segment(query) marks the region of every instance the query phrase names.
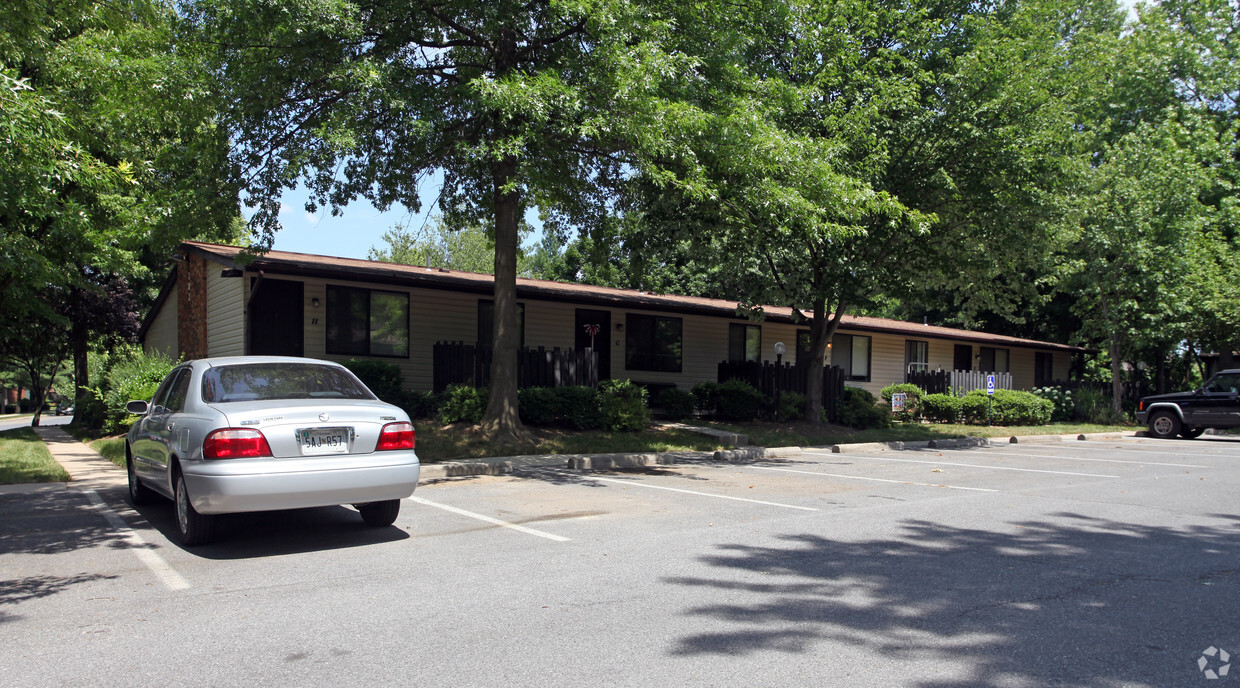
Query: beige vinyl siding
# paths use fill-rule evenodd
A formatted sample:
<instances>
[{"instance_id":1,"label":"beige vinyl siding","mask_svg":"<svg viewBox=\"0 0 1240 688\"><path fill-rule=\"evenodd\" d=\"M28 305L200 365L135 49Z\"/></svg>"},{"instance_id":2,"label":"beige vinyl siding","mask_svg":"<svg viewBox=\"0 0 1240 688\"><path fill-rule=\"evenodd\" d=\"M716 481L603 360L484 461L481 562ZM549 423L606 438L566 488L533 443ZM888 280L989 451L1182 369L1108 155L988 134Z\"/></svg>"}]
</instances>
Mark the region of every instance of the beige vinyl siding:
<instances>
[{"instance_id":1,"label":"beige vinyl siding","mask_svg":"<svg viewBox=\"0 0 1240 688\"><path fill-rule=\"evenodd\" d=\"M784 362L796 363L796 333L809 327L765 322L754 323L741 319L688 315L647 310L585 306L574 303L521 298L525 306L525 346L568 349L575 346L576 311L579 307L611 313L611 331L599 336L598 342L611 348L611 377L658 384L671 383L686 389L703 380L716 380L719 363L728 357L728 324L745 323L761 327L761 359L775 361L774 344L782 341L787 348ZM439 341L476 341L478 301L491 298L487 295L439 290L396 287L337 279L305 278L304 327L305 356L345 361L349 356L326 354L326 292L328 284L408 294L410 298L410 354L408 358L378 358L398 365L406 388L429 390L433 382L433 344ZM626 332L615 328L625 324L628 313L680 318L682 325L682 370L678 373L625 369ZM929 368L951 369L956 341L841 329L840 333L871 337L871 377L869 381L849 381L848 385L864 388L876 394L884 387L904 380L905 342L911 338L929 342ZM249 274L244 280L215 278L212 283L210 341L214 356L218 347L243 345L243 297L223 290L248 288ZM1033 382L1034 349L1011 349L1011 364L1017 388L1030 388ZM1065 352L1054 352L1055 375L1066 379L1072 356ZM233 303L230 320L221 316L227 303ZM170 317L175 334L175 312ZM149 342L159 336L148 334ZM970 343L975 355L978 345Z\"/></svg>"},{"instance_id":2,"label":"beige vinyl siding","mask_svg":"<svg viewBox=\"0 0 1240 688\"><path fill-rule=\"evenodd\" d=\"M237 278L225 278L220 276L220 266L214 263L208 263L207 272L207 352L209 357L243 355L245 351L245 302L247 277Z\"/></svg>"},{"instance_id":3,"label":"beige vinyl siding","mask_svg":"<svg viewBox=\"0 0 1240 688\"><path fill-rule=\"evenodd\" d=\"M304 350L307 357L341 361L347 360L353 356L326 353L326 297L328 285L358 288L409 295L410 323L409 327L410 351L408 358L388 357L373 357L395 364L400 368L404 385L412 389L430 390L433 382L433 344L438 341L462 341L472 343L476 337L477 295L435 290L417 289L333 279L306 278L304 289ZM316 298L319 306L313 305Z\"/></svg>"},{"instance_id":4,"label":"beige vinyl siding","mask_svg":"<svg viewBox=\"0 0 1240 688\"><path fill-rule=\"evenodd\" d=\"M147 353L160 352L172 359L178 358L179 350L177 309L178 305L177 287L173 285L167 294L160 310L156 315L146 333L144 341L144 349Z\"/></svg>"}]
</instances>

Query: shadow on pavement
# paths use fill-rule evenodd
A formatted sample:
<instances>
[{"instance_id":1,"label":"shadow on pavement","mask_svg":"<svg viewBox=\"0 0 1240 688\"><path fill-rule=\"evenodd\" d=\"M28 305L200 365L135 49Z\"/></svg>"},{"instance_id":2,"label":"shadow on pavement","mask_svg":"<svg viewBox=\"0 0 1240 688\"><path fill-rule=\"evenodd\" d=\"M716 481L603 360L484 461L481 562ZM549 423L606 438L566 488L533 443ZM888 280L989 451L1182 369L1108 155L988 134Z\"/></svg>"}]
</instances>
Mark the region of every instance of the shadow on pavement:
<instances>
[{"instance_id":1,"label":"shadow on pavement","mask_svg":"<svg viewBox=\"0 0 1240 688\"><path fill-rule=\"evenodd\" d=\"M1240 652L1240 517L1216 514L1222 524L1181 529L1129 524L1062 513L1041 521L998 523L991 529L960 528L921 520L905 521L898 535L886 539L852 540L806 535L784 535L782 546L723 545L702 560L720 573L717 577L671 577L667 584L715 590L720 602L685 610L685 614L731 629L680 637L669 649L673 655L743 655L766 651L812 653L829 642L853 645L877 667L896 659L970 667L966 678L902 678L902 684L937 688L984 685L1178 685L1202 679L1196 664L1204 649L1213 646Z\"/></svg>"}]
</instances>

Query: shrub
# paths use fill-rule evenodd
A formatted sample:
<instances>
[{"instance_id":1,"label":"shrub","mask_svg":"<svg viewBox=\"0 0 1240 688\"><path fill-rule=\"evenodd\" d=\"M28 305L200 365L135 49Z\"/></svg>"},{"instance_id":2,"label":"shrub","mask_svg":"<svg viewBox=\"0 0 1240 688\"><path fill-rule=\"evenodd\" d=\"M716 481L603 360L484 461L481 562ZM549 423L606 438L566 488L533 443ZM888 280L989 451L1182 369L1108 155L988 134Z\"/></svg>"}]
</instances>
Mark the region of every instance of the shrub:
<instances>
[{"instance_id":1,"label":"shrub","mask_svg":"<svg viewBox=\"0 0 1240 688\"><path fill-rule=\"evenodd\" d=\"M445 392L439 410L439 415L442 422L446 424L460 422L475 424L481 420L485 412L489 399L489 392L485 389L476 388L472 386L460 384L449 385Z\"/></svg>"},{"instance_id":2,"label":"shrub","mask_svg":"<svg viewBox=\"0 0 1240 688\"><path fill-rule=\"evenodd\" d=\"M961 420L968 424L986 424L988 420L989 406L990 402L984 390L973 390L961 398Z\"/></svg>"},{"instance_id":3,"label":"shrub","mask_svg":"<svg viewBox=\"0 0 1240 688\"><path fill-rule=\"evenodd\" d=\"M737 421L750 421L756 418L764 403L764 399L761 393L749 383L739 380L731 380L717 385L714 395L715 414L720 420Z\"/></svg>"},{"instance_id":4,"label":"shrub","mask_svg":"<svg viewBox=\"0 0 1240 688\"><path fill-rule=\"evenodd\" d=\"M677 388L668 388L658 394L657 403L669 420L676 421L692 416L695 406L695 397L692 392Z\"/></svg>"},{"instance_id":5,"label":"shrub","mask_svg":"<svg viewBox=\"0 0 1240 688\"><path fill-rule=\"evenodd\" d=\"M378 398L389 403L397 404L401 400L402 386L401 372L399 367L393 362L368 359L351 359L342 363L347 368L365 384Z\"/></svg>"},{"instance_id":6,"label":"shrub","mask_svg":"<svg viewBox=\"0 0 1240 688\"><path fill-rule=\"evenodd\" d=\"M920 400L925 394L924 390L912 383L901 383L884 387L880 393L888 409L890 409L892 396L897 393L902 393L906 395L903 411L893 412L893 416L896 420L905 421L914 421L920 416Z\"/></svg>"},{"instance_id":7,"label":"shrub","mask_svg":"<svg viewBox=\"0 0 1240 688\"><path fill-rule=\"evenodd\" d=\"M1095 388L1082 387L1076 391L1073 418L1080 421L1102 424L1114 424L1118 419L1112 407L1111 396Z\"/></svg>"},{"instance_id":8,"label":"shrub","mask_svg":"<svg viewBox=\"0 0 1240 688\"><path fill-rule=\"evenodd\" d=\"M717 392L719 385L713 381L703 381L698 383L692 388L691 392L694 397L697 409L707 414L713 414L715 410L717 401Z\"/></svg>"},{"instance_id":9,"label":"shrub","mask_svg":"<svg viewBox=\"0 0 1240 688\"><path fill-rule=\"evenodd\" d=\"M562 414L560 408L560 400L553 388L545 387L533 387L518 390L518 400L519 412L522 422L530 425L541 426L555 425L562 420Z\"/></svg>"},{"instance_id":10,"label":"shrub","mask_svg":"<svg viewBox=\"0 0 1240 688\"><path fill-rule=\"evenodd\" d=\"M412 419L422 419L429 418L435 415L440 405L440 400L433 392L417 390L401 390L396 399L389 402L405 410Z\"/></svg>"},{"instance_id":11,"label":"shrub","mask_svg":"<svg viewBox=\"0 0 1240 688\"><path fill-rule=\"evenodd\" d=\"M839 416L841 424L858 429L885 428L890 426L891 414L884 408L878 405L877 399L869 392L860 388L846 387L839 410Z\"/></svg>"},{"instance_id":12,"label":"shrub","mask_svg":"<svg viewBox=\"0 0 1240 688\"><path fill-rule=\"evenodd\" d=\"M92 390L92 396L97 396L104 406L104 414L98 427L109 434L118 434L126 431L135 419L125 408L130 400L152 400L160 384L177 363L160 352L149 354L137 347L127 350L112 361L98 387Z\"/></svg>"},{"instance_id":13,"label":"shrub","mask_svg":"<svg viewBox=\"0 0 1240 688\"><path fill-rule=\"evenodd\" d=\"M775 419L779 422L787 422L804 418L808 397L795 392L782 392L778 398L778 403L775 409Z\"/></svg>"},{"instance_id":14,"label":"shrub","mask_svg":"<svg viewBox=\"0 0 1240 688\"><path fill-rule=\"evenodd\" d=\"M1053 403L1028 391L1001 389L995 391L993 402L993 422L1002 425L1043 425L1050 422L1053 409Z\"/></svg>"},{"instance_id":15,"label":"shrub","mask_svg":"<svg viewBox=\"0 0 1240 688\"><path fill-rule=\"evenodd\" d=\"M640 431L646 428L650 420L650 414L647 405L647 392L645 388L636 385L629 380L607 380L599 383L598 404L602 429L610 431Z\"/></svg>"},{"instance_id":16,"label":"shrub","mask_svg":"<svg viewBox=\"0 0 1240 688\"><path fill-rule=\"evenodd\" d=\"M1032 393L1051 402L1053 406L1052 410L1051 419L1054 422L1068 421L1073 419L1075 404L1072 391L1063 387L1049 386L1042 388L1034 388Z\"/></svg>"},{"instance_id":17,"label":"shrub","mask_svg":"<svg viewBox=\"0 0 1240 688\"><path fill-rule=\"evenodd\" d=\"M603 425L600 413L599 390L590 387L580 386L555 388L554 393L558 401L559 424L578 430L598 429Z\"/></svg>"},{"instance_id":18,"label":"shrub","mask_svg":"<svg viewBox=\"0 0 1240 688\"><path fill-rule=\"evenodd\" d=\"M955 423L960 420L962 412L962 400L958 396L947 394L930 394L921 398L921 414L926 421L934 423Z\"/></svg>"}]
</instances>

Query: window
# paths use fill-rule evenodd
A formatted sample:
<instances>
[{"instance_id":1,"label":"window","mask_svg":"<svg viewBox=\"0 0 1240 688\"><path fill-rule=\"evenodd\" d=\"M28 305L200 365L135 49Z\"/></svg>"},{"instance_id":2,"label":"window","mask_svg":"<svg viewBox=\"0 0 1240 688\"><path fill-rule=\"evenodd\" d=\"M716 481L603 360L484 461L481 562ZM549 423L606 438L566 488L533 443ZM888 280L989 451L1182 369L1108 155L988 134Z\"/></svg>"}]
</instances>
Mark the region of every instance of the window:
<instances>
[{"instance_id":1,"label":"window","mask_svg":"<svg viewBox=\"0 0 1240 688\"><path fill-rule=\"evenodd\" d=\"M754 361L761 361L761 327L754 325L732 323L729 327L729 351L728 358L729 362Z\"/></svg>"},{"instance_id":2,"label":"window","mask_svg":"<svg viewBox=\"0 0 1240 688\"><path fill-rule=\"evenodd\" d=\"M494 309L494 300L479 300L477 310L477 345L481 347L493 347ZM525 304L517 302L518 314L518 323L519 339L518 346L525 347Z\"/></svg>"},{"instance_id":3,"label":"window","mask_svg":"<svg viewBox=\"0 0 1240 688\"><path fill-rule=\"evenodd\" d=\"M359 355L382 357L409 357L409 294L328 285L326 295L326 350L328 354Z\"/></svg>"},{"instance_id":4,"label":"window","mask_svg":"<svg viewBox=\"0 0 1240 688\"><path fill-rule=\"evenodd\" d=\"M1035 355L1035 385L1039 387L1048 384L1054 380L1053 359L1053 354L1046 352L1037 352Z\"/></svg>"},{"instance_id":5,"label":"window","mask_svg":"<svg viewBox=\"0 0 1240 688\"><path fill-rule=\"evenodd\" d=\"M811 330L798 330L796 333L796 365L808 365L811 359L812 354L811 350L812 342Z\"/></svg>"},{"instance_id":6,"label":"window","mask_svg":"<svg viewBox=\"0 0 1240 688\"><path fill-rule=\"evenodd\" d=\"M626 314L626 338L625 367L629 370L664 372L682 372L682 319L648 315Z\"/></svg>"},{"instance_id":7,"label":"window","mask_svg":"<svg viewBox=\"0 0 1240 688\"><path fill-rule=\"evenodd\" d=\"M831 351L831 364L842 368L846 380L859 381L870 381L871 337L859 335L837 334L832 338Z\"/></svg>"},{"instance_id":8,"label":"window","mask_svg":"<svg viewBox=\"0 0 1240 688\"><path fill-rule=\"evenodd\" d=\"M1005 373L1010 372L1009 357L1009 350L986 347L980 347L980 362L979 369L983 372L990 372Z\"/></svg>"},{"instance_id":9,"label":"window","mask_svg":"<svg viewBox=\"0 0 1240 688\"><path fill-rule=\"evenodd\" d=\"M928 341L906 340L906 372L915 372L927 370L929 366L928 357Z\"/></svg>"}]
</instances>

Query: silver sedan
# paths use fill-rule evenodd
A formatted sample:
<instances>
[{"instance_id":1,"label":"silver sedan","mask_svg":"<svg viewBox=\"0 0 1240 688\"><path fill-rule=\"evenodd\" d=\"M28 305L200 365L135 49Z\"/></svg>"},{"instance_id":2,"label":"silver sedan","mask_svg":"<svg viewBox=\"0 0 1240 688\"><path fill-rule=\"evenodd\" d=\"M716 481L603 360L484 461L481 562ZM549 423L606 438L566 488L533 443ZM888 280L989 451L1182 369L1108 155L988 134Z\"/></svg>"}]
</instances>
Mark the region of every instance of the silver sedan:
<instances>
[{"instance_id":1,"label":"silver sedan","mask_svg":"<svg viewBox=\"0 0 1240 688\"><path fill-rule=\"evenodd\" d=\"M150 401L129 401L128 411L140 416L128 433L125 446L130 499L139 505L159 495L174 500L180 541L189 547L212 539L216 514L301 508L346 504L354 505L369 526L390 526L398 516L401 500L413 494L420 473L413 426L404 410L378 400L349 370L334 362L288 357L230 357L190 361L173 368Z\"/></svg>"}]
</instances>

